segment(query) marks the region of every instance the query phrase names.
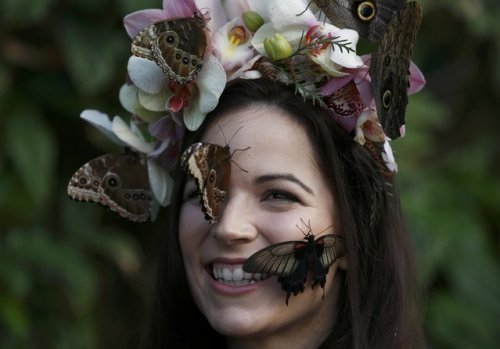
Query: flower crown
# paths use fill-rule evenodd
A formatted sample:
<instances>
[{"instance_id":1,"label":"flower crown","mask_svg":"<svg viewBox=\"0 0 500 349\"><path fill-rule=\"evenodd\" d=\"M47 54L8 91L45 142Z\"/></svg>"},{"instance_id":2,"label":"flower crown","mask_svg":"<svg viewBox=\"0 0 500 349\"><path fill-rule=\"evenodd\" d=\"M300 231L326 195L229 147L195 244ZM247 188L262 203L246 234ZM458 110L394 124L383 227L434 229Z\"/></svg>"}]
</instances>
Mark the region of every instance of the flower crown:
<instances>
[{"instance_id":1,"label":"flower crown","mask_svg":"<svg viewBox=\"0 0 500 349\"><path fill-rule=\"evenodd\" d=\"M181 142L186 129L193 131L199 128L208 113L214 109L227 83L235 78L252 79L266 77L294 85L298 94L324 107L333 118L362 145L379 144L386 172L395 172L397 168L389 143L388 127L383 128L379 119L380 103L384 106L387 97L385 93L378 100L373 91L374 80L373 59L370 55L359 57L356 52L359 35L356 30L335 27L336 20L321 1L316 1L318 8L306 0L254 0L222 1L198 0L163 0L163 9L147 9L127 15L124 19L125 28L132 41L132 54L128 62L128 79L119 92L120 103L132 115L128 123L116 115L111 121L107 115L95 110L84 110L80 116L95 126L116 143L129 149L123 158L112 154L93 160L82 167L69 182L68 192L73 199L99 202L132 220L143 221L148 215L129 214L134 208L119 208L113 190L120 178L108 179L107 189L99 187L109 173L116 174L123 166L138 166L141 170L141 178L148 178L149 183L142 188L136 188L122 195L154 203L154 207L169 205L173 182L169 172L177 166ZM414 63L409 63L408 91L403 91L404 95L418 92L426 81ZM398 126L392 138L404 134L404 120ZM143 132L144 128L138 126L147 124L147 132ZM107 169L97 171L99 166Z\"/></svg>"}]
</instances>

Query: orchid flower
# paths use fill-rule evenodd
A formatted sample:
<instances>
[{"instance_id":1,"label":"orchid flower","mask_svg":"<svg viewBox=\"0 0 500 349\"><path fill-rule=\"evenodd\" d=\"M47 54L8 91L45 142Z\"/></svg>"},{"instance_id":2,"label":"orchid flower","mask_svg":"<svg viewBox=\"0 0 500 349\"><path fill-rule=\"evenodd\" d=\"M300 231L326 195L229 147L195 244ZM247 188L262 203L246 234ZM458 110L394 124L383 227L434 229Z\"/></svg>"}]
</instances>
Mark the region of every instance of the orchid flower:
<instances>
[{"instance_id":1,"label":"orchid flower","mask_svg":"<svg viewBox=\"0 0 500 349\"><path fill-rule=\"evenodd\" d=\"M170 201L171 192L173 187L173 181L168 172L153 159L149 155L154 154L155 148L153 143L146 142L136 124L132 121L129 125L118 116L115 116L111 122L107 114L94 110L84 110L79 117L87 121L98 129L115 143L123 147L129 147L138 152L147 155L147 160L148 174L150 183L150 187L156 202L162 206L167 206Z\"/></svg>"},{"instance_id":2,"label":"orchid flower","mask_svg":"<svg viewBox=\"0 0 500 349\"><path fill-rule=\"evenodd\" d=\"M289 41L290 45L296 50L305 44L311 44L313 50L309 50L308 54L313 61L323 68L326 73L331 76L343 76L348 74L341 71L343 67L348 68L357 68L363 66L362 60L356 53L356 45L359 38L357 31L346 29L340 29L330 24L324 24L318 20L308 7L308 1L304 0L290 0L288 1L270 0L268 11L270 15L270 22L261 26L254 36L252 43L256 50L262 55L266 55L266 51L264 45L265 40L278 34L282 36ZM319 42L323 38L329 37L333 39L333 43L329 45L314 45L314 42Z\"/></svg>"},{"instance_id":3,"label":"orchid flower","mask_svg":"<svg viewBox=\"0 0 500 349\"><path fill-rule=\"evenodd\" d=\"M186 85L180 85L170 80L156 63L140 57L131 56L128 63L128 72L130 79L135 87L124 87L123 93L130 101L122 101L123 106L147 121L152 121L159 118L157 114L152 117L149 112L164 112L162 115L183 110L184 122L188 129L195 130L201 125L207 113L214 109L226 83L226 73L223 66L216 57L212 55L210 43L204 58L203 68L197 78L192 82ZM163 0L163 9L150 9L135 12L125 17L124 22L128 34L132 39L144 28L158 21L186 17L192 17L200 8L208 12L210 18L207 24L207 32L213 33L221 26L225 24L226 20L219 1L202 0L198 1L190 0L177 1Z\"/></svg>"}]
</instances>

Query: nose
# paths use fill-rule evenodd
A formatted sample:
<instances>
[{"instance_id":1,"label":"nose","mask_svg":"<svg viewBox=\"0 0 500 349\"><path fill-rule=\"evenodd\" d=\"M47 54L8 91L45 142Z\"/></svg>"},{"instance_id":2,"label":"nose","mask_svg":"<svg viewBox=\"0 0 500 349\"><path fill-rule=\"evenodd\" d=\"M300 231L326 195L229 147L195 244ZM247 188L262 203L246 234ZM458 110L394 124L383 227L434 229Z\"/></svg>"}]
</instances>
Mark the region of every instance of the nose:
<instances>
[{"instance_id":1,"label":"nose","mask_svg":"<svg viewBox=\"0 0 500 349\"><path fill-rule=\"evenodd\" d=\"M235 245L249 242L255 239L258 234L258 230L255 224L255 217L252 211L251 205L248 204L243 197L226 197L226 204L217 223L213 224L211 231L213 237L220 242L229 245Z\"/></svg>"}]
</instances>

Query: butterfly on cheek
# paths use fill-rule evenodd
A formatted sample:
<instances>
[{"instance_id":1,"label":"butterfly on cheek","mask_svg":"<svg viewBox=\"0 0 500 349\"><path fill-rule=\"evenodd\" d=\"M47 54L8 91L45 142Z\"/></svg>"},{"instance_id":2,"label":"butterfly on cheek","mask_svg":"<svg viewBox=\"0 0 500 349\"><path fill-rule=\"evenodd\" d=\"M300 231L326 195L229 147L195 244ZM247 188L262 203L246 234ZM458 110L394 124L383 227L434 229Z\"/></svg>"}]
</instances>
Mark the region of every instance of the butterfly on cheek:
<instances>
[{"instance_id":1,"label":"butterfly on cheek","mask_svg":"<svg viewBox=\"0 0 500 349\"><path fill-rule=\"evenodd\" d=\"M344 245L342 236L335 234L330 234L322 236L316 239L312 232L310 225L306 224L309 230L302 241L289 241L283 242L269 246L255 253L248 258L243 265L243 271L250 273L261 273L273 276L278 276L278 281L281 285L282 289L286 292L286 304L288 304L291 293L295 296L304 291L308 275L311 275L311 288L314 288L318 283L323 290L326 283L326 276L331 265L340 257L344 255Z\"/></svg>"},{"instance_id":2,"label":"butterfly on cheek","mask_svg":"<svg viewBox=\"0 0 500 349\"><path fill-rule=\"evenodd\" d=\"M194 178L200 197L200 201L205 218L212 223L216 223L221 213L227 193L231 171L231 154L229 145L223 146L209 143L199 142L191 145L184 151L181 157L181 166Z\"/></svg>"},{"instance_id":3,"label":"butterfly on cheek","mask_svg":"<svg viewBox=\"0 0 500 349\"><path fill-rule=\"evenodd\" d=\"M195 180L203 213L205 214L205 219L213 223L217 223L221 214L224 204L229 186L231 171L232 156L235 152L249 149L249 147L242 149L235 149L232 153L229 145L222 146L217 144L198 142L191 145L185 150L181 156L181 167ZM242 171L248 172L238 165L237 165Z\"/></svg>"},{"instance_id":4,"label":"butterfly on cheek","mask_svg":"<svg viewBox=\"0 0 500 349\"><path fill-rule=\"evenodd\" d=\"M68 183L67 191L70 198L79 201L93 202L105 206L126 219L136 222L145 222L150 216L152 198L149 186L149 180L145 156L128 149L125 153L108 154L89 161L76 171Z\"/></svg>"},{"instance_id":5,"label":"butterfly on cheek","mask_svg":"<svg viewBox=\"0 0 500 349\"><path fill-rule=\"evenodd\" d=\"M348 28L356 30L362 38L378 43L377 49L372 55L370 66L371 85L378 115L385 134L392 139L400 137L402 133L401 129L405 122L405 114L408 101L407 93L409 85L409 69L412 50L422 17L422 11L420 5L415 1L395 0L313 0L316 4L325 14L333 24L341 28Z\"/></svg>"},{"instance_id":6,"label":"butterfly on cheek","mask_svg":"<svg viewBox=\"0 0 500 349\"><path fill-rule=\"evenodd\" d=\"M206 20L200 13L195 13L193 17L180 18L176 18L158 22L151 25L142 30L133 40L131 47L131 51L133 55L154 61L170 79L175 81L180 84L184 85L192 81L202 69L204 55L207 44L207 35L205 31Z\"/></svg>"}]
</instances>

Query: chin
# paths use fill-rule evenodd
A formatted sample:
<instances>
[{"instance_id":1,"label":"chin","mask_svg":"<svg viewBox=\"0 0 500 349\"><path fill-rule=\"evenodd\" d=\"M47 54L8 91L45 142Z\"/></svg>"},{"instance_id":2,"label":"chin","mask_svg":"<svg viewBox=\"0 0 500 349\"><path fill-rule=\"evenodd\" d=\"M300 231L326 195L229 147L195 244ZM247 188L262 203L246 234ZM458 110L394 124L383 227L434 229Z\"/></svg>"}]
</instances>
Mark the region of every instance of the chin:
<instances>
[{"instance_id":1,"label":"chin","mask_svg":"<svg viewBox=\"0 0 500 349\"><path fill-rule=\"evenodd\" d=\"M218 314L209 319L210 325L219 333L227 337L231 337L235 338L240 337L251 337L258 334L261 334L263 329L259 321L259 317L249 315L245 317L241 312L238 314Z\"/></svg>"}]
</instances>

